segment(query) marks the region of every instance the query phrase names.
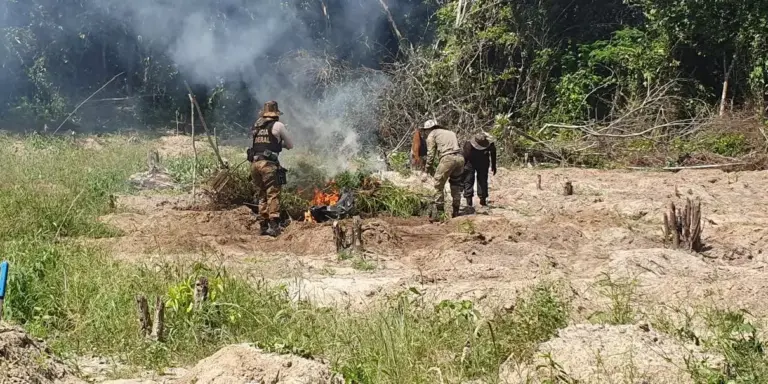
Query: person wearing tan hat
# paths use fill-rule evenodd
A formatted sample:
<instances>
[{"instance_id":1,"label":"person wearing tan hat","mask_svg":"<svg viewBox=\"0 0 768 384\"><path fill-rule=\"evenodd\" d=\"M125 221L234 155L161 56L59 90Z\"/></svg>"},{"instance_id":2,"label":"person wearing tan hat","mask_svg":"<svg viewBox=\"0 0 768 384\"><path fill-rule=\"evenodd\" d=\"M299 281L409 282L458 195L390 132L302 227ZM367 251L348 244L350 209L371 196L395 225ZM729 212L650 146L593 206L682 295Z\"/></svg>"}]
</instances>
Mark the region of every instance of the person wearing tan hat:
<instances>
[{"instance_id":1,"label":"person wearing tan hat","mask_svg":"<svg viewBox=\"0 0 768 384\"><path fill-rule=\"evenodd\" d=\"M254 200L258 201L261 231L261 235L278 236L280 228L279 222L280 214L280 199L281 187L285 183L284 170L280 165L278 157L283 148L290 150L293 146L285 125L278 120L281 114L276 101L267 101L260 112L258 120L254 124L252 130L252 145L248 152L248 159L251 163L251 175L256 191L256 195Z\"/></svg>"},{"instance_id":2,"label":"person wearing tan hat","mask_svg":"<svg viewBox=\"0 0 768 384\"><path fill-rule=\"evenodd\" d=\"M489 166L494 176L496 173L496 148L494 144L485 133L479 133L466 142L463 147L463 155L465 160L464 171L464 195L467 206L471 207L473 203L474 188L475 180L477 180L477 194L480 200L480 206L487 206L488 190L488 176Z\"/></svg>"},{"instance_id":3,"label":"person wearing tan hat","mask_svg":"<svg viewBox=\"0 0 768 384\"><path fill-rule=\"evenodd\" d=\"M444 191L445 183L449 182L452 200L452 217L458 216L461 202L462 179L464 163L456 134L439 126L436 120L429 120L424 123L422 130L426 138L427 152L426 162L427 172L434 176L434 184L435 192L434 207L431 221L436 221L444 212L445 195Z\"/></svg>"}]
</instances>

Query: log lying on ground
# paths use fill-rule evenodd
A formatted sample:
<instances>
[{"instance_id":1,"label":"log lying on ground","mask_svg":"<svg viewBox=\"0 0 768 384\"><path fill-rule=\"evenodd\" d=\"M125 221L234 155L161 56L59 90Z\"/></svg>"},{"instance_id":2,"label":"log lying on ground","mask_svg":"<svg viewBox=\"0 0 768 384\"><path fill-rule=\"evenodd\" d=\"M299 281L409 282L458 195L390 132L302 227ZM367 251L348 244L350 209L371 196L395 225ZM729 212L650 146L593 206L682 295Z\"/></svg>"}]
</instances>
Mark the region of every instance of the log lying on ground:
<instances>
[{"instance_id":1,"label":"log lying on ground","mask_svg":"<svg viewBox=\"0 0 768 384\"><path fill-rule=\"evenodd\" d=\"M672 201L670 202L663 218L664 225L663 229L665 242L671 241L672 247L676 249L684 248L696 252L700 252L703 246L701 239L702 228L701 211L701 201L692 202L691 199L686 199L685 207L681 210L677 209Z\"/></svg>"}]
</instances>

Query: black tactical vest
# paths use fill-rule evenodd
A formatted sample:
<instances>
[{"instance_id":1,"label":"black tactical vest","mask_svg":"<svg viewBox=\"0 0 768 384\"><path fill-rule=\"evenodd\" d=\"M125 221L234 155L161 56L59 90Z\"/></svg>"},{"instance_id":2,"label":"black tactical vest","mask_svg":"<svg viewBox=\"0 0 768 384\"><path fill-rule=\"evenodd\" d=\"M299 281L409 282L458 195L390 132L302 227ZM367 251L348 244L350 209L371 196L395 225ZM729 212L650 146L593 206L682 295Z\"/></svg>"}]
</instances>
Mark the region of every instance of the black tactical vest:
<instances>
[{"instance_id":1,"label":"black tactical vest","mask_svg":"<svg viewBox=\"0 0 768 384\"><path fill-rule=\"evenodd\" d=\"M257 156L262 154L266 149L277 154L281 152L282 146L279 140L272 133L272 128L276 121L273 120L268 122L255 130L253 137L253 141L252 145L253 151Z\"/></svg>"}]
</instances>

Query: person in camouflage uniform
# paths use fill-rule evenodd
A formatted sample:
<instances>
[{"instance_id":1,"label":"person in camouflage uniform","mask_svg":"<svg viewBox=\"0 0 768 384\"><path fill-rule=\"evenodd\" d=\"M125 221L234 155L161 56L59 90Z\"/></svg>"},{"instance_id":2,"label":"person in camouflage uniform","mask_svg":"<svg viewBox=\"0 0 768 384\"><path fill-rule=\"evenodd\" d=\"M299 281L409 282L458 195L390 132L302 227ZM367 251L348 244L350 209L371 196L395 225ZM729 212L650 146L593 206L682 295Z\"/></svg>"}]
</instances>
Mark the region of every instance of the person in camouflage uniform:
<instances>
[{"instance_id":1,"label":"person in camouflage uniform","mask_svg":"<svg viewBox=\"0 0 768 384\"><path fill-rule=\"evenodd\" d=\"M256 191L254 200L258 202L261 228L261 235L277 236L279 234L280 202L281 184L278 179L278 172L281 168L277 157L283 148L290 150L293 146L285 125L279 121L280 112L276 101L267 101L253 126L252 133L252 146L249 150L249 161L251 161L251 175Z\"/></svg>"},{"instance_id":2,"label":"person in camouflage uniform","mask_svg":"<svg viewBox=\"0 0 768 384\"><path fill-rule=\"evenodd\" d=\"M434 201L433 212L431 220L436 221L444 213L445 195L444 191L445 183L449 183L452 201L452 217L458 217L460 208L462 188L462 180L464 161L456 133L443 128L434 120L429 120L424 123L422 130L422 137L426 137L427 150L426 163L428 173L434 177Z\"/></svg>"}]
</instances>

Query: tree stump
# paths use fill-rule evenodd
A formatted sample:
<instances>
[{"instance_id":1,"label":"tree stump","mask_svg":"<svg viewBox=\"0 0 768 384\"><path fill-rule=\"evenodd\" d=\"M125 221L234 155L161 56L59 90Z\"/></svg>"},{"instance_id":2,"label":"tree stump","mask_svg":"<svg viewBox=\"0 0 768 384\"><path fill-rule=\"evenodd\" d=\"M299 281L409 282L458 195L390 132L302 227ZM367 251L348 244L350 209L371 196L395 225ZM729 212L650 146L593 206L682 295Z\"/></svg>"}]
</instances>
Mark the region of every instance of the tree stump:
<instances>
[{"instance_id":1,"label":"tree stump","mask_svg":"<svg viewBox=\"0 0 768 384\"><path fill-rule=\"evenodd\" d=\"M695 204L690 199L686 199L686 203L682 211L676 208L673 202L670 202L663 218L664 225L663 230L665 243L671 240L672 249L680 249L682 246L691 251L697 252L701 251L703 245L701 241L702 226L701 217L701 202L697 200Z\"/></svg>"},{"instance_id":2,"label":"tree stump","mask_svg":"<svg viewBox=\"0 0 768 384\"><path fill-rule=\"evenodd\" d=\"M209 288L208 279L204 276L200 276L197 280L195 284L194 299L194 305L195 309L199 309L208 298Z\"/></svg>"},{"instance_id":3,"label":"tree stump","mask_svg":"<svg viewBox=\"0 0 768 384\"><path fill-rule=\"evenodd\" d=\"M363 251L362 230L362 220L360 216L354 216L353 220L352 235L352 246L353 250L358 251Z\"/></svg>"},{"instance_id":4,"label":"tree stump","mask_svg":"<svg viewBox=\"0 0 768 384\"><path fill-rule=\"evenodd\" d=\"M536 184L537 190L541 190L542 189L541 184L541 175L537 175L537 180Z\"/></svg>"},{"instance_id":5,"label":"tree stump","mask_svg":"<svg viewBox=\"0 0 768 384\"><path fill-rule=\"evenodd\" d=\"M153 149L148 152L147 161L148 171L150 174L154 174L158 172L160 168L160 163L158 150Z\"/></svg>"},{"instance_id":6,"label":"tree stump","mask_svg":"<svg viewBox=\"0 0 768 384\"><path fill-rule=\"evenodd\" d=\"M563 194L565 196L569 196L573 195L573 186L571 181L568 181L564 183Z\"/></svg>"},{"instance_id":7,"label":"tree stump","mask_svg":"<svg viewBox=\"0 0 768 384\"><path fill-rule=\"evenodd\" d=\"M155 307L154 320L152 327L151 339L160 342L164 340L163 336L164 328L164 311L165 303L162 297L158 296L156 299Z\"/></svg>"},{"instance_id":8,"label":"tree stump","mask_svg":"<svg viewBox=\"0 0 768 384\"><path fill-rule=\"evenodd\" d=\"M338 221L336 219L332 225L333 231L336 250L338 252L340 252L346 248L346 243L345 232Z\"/></svg>"},{"instance_id":9,"label":"tree stump","mask_svg":"<svg viewBox=\"0 0 768 384\"><path fill-rule=\"evenodd\" d=\"M142 336L146 337L150 334L151 326L149 315L149 309L147 299L142 295L136 295L135 300L137 306L139 325L140 323L140 329Z\"/></svg>"}]
</instances>

